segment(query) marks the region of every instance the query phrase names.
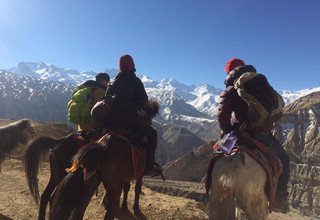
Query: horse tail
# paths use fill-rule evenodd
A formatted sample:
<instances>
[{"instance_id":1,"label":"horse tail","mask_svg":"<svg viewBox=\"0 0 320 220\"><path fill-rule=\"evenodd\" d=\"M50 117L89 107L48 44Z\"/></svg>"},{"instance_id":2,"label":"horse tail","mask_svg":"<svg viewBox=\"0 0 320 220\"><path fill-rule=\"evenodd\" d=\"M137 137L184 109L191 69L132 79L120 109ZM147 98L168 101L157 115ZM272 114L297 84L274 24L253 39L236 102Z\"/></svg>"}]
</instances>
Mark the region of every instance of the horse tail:
<instances>
[{"instance_id":1,"label":"horse tail","mask_svg":"<svg viewBox=\"0 0 320 220\"><path fill-rule=\"evenodd\" d=\"M30 192L34 199L37 204L39 203L39 192L37 176L38 176L39 169L41 158L42 158L48 153L50 149L52 149L59 144L64 140L63 138L59 139L51 138L53 137L44 136L36 139L31 142L27 147L27 149L25 153L25 172Z\"/></svg>"},{"instance_id":2,"label":"horse tail","mask_svg":"<svg viewBox=\"0 0 320 220\"><path fill-rule=\"evenodd\" d=\"M62 180L58 185L52 197L50 210L49 219L69 219L72 212L80 203L83 198L84 191L85 187L83 170L78 168L75 172L71 172L66 176Z\"/></svg>"},{"instance_id":3,"label":"horse tail","mask_svg":"<svg viewBox=\"0 0 320 220\"><path fill-rule=\"evenodd\" d=\"M235 214L236 206L234 197L234 193L238 191L239 187L241 188L241 186L237 185L239 182L238 178L239 174L238 173L239 169L242 165L241 163L243 155L242 154L238 154L230 159L224 158L219 158L216 160L212 170L211 171L211 177L212 181L210 191L208 207L209 215L209 220L218 219L235 219Z\"/></svg>"}]
</instances>

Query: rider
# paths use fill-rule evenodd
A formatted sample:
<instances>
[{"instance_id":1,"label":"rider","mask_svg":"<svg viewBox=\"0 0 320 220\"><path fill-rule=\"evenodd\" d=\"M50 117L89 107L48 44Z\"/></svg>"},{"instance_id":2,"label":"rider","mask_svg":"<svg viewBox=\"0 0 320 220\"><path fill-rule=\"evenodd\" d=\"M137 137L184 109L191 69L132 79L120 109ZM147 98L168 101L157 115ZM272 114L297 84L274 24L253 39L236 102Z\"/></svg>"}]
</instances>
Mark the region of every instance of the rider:
<instances>
[{"instance_id":1,"label":"rider","mask_svg":"<svg viewBox=\"0 0 320 220\"><path fill-rule=\"evenodd\" d=\"M112 112L106 123L109 128L125 128L130 130L129 137L131 142L139 141L141 147L141 141L147 150L147 159L145 175L153 175L160 174L155 162L155 155L157 144L157 131L153 128L148 120L146 120L146 114L142 109L148 102L148 97L143 84L139 78L135 74L136 69L133 59L130 55L122 55L119 60L119 72L113 84L109 86L106 92L106 97L116 97L112 108Z\"/></svg>"},{"instance_id":2,"label":"rider","mask_svg":"<svg viewBox=\"0 0 320 220\"><path fill-rule=\"evenodd\" d=\"M93 80L88 80L76 88L79 89L89 87L93 89L93 95L92 93L93 99L92 105L93 103L93 105L97 102L101 100L104 95L106 91L106 89L110 81L110 76L106 73L98 73L95 77L95 81ZM83 124L78 124L78 133L86 139L88 136L88 134L96 129L101 127L103 125L100 123L95 121L91 121L91 122Z\"/></svg>"},{"instance_id":3,"label":"rider","mask_svg":"<svg viewBox=\"0 0 320 220\"><path fill-rule=\"evenodd\" d=\"M225 89L220 96L221 100L220 101L218 113L218 119L220 127L223 133L222 135L230 132L231 131L239 131L240 126L246 124L248 117L248 105L238 94L233 84L243 73L250 72L256 72L256 69L251 65L246 65L241 59L233 58L226 63L225 70L228 75L225 81ZM273 128L273 123L270 123L261 128L254 128L255 132L250 131L250 135L254 138L262 142L267 146L270 146L272 150L282 162L283 171L278 181L274 211L278 211L286 213L288 210L288 197L287 186L289 178L289 158L278 140L272 135L271 131ZM234 113L234 117L232 119L232 113Z\"/></svg>"}]
</instances>

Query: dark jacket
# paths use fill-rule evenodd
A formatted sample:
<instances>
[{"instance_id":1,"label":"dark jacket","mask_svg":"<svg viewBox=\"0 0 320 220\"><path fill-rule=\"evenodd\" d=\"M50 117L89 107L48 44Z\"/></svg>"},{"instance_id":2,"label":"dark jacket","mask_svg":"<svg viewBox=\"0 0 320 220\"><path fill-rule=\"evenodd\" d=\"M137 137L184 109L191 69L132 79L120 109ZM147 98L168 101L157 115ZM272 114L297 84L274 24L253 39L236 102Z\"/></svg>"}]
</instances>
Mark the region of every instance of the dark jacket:
<instances>
[{"instance_id":1,"label":"dark jacket","mask_svg":"<svg viewBox=\"0 0 320 220\"><path fill-rule=\"evenodd\" d=\"M243 73L250 72L256 72L256 70L253 66L249 65L239 66L229 73L225 81L226 89L220 94L220 101L218 111L218 119L221 130L226 134L232 130L237 130L242 123L247 121L248 113L247 115L248 110L248 106L246 102L239 96L233 84ZM234 111L235 117L231 123L232 114Z\"/></svg>"},{"instance_id":2,"label":"dark jacket","mask_svg":"<svg viewBox=\"0 0 320 220\"><path fill-rule=\"evenodd\" d=\"M114 83L108 87L106 92L106 96L116 96L113 107L113 111L124 111L134 113L139 109L143 108L146 104L148 100L148 97L143 84L140 79L136 76L134 72L120 72L115 79Z\"/></svg>"}]
</instances>

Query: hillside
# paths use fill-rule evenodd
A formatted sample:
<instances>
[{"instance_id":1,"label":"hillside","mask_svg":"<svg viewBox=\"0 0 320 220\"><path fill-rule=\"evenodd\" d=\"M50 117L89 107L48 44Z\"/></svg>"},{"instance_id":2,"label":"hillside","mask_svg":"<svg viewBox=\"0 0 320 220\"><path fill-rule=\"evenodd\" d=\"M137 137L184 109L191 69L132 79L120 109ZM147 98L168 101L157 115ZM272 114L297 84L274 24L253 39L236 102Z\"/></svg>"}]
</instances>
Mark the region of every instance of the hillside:
<instances>
[{"instance_id":1,"label":"hillside","mask_svg":"<svg viewBox=\"0 0 320 220\"><path fill-rule=\"evenodd\" d=\"M320 145L320 92L315 92L299 99L287 106L285 110L285 115L277 125L276 134L286 150L291 160L291 174L290 195L291 203L302 210L308 215L320 217Z\"/></svg>"}]
</instances>

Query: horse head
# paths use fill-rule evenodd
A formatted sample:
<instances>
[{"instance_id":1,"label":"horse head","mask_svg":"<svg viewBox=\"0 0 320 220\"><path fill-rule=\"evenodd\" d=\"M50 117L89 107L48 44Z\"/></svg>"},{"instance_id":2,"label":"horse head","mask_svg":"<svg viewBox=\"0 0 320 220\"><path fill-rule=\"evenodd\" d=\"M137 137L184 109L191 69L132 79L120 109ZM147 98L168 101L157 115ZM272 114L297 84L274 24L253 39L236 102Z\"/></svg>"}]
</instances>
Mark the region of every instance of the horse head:
<instances>
[{"instance_id":1,"label":"horse head","mask_svg":"<svg viewBox=\"0 0 320 220\"><path fill-rule=\"evenodd\" d=\"M21 127L22 133L22 137L21 141L23 144L28 143L26 142L30 139L28 138L33 138L35 137L35 133L34 129L31 124L30 120L26 119L22 119L19 124L20 129Z\"/></svg>"}]
</instances>

